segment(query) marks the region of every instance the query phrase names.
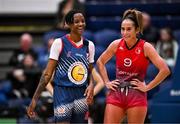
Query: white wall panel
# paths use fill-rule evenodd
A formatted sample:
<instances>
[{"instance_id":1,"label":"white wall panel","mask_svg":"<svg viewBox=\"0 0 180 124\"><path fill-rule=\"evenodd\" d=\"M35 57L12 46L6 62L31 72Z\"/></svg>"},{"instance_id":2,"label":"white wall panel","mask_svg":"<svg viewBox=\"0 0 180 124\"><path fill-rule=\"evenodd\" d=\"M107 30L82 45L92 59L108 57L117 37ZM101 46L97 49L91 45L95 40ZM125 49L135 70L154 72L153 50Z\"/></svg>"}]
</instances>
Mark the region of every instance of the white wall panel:
<instances>
[{"instance_id":1,"label":"white wall panel","mask_svg":"<svg viewBox=\"0 0 180 124\"><path fill-rule=\"evenodd\" d=\"M18 13L22 14L25 13L55 13L57 9L57 6L60 1L63 1L61 0L0 0L0 14L11 13L9 14Z\"/></svg>"}]
</instances>

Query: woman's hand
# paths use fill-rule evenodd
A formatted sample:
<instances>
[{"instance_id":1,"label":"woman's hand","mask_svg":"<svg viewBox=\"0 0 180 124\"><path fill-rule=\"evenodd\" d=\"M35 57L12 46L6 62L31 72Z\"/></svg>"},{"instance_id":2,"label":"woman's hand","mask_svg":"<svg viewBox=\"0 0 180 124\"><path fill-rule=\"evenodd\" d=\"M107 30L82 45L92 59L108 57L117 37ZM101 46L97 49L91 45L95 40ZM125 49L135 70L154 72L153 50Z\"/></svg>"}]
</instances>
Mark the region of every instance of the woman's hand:
<instances>
[{"instance_id":1,"label":"woman's hand","mask_svg":"<svg viewBox=\"0 0 180 124\"><path fill-rule=\"evenodd\" d=\"M147 92L148 90L147 91L147 87L145 83L146 82L141 82L140 80L136 79L131 79L133 80L129 82L134 86L133 89L135 89L139 90L143 92Z\"/></svg>"},{"instance_id":2,"label":"woman's hand","mask_svg":"<svg viewBox=\"0 0 180 124\"><path fill-rule=\"evenodd\" d=\"M108 82L105 83L106 87L111 90L116 91L116 89L119 85L119 80L115 79L117 80L115 80Z\"/></svg>"},{"instance_id":3,"label":"woman's hand","mask_svg":"<svg viewBox=\"0 0 180 124\"><path fill-rule=\"evenodd\" d=\"M36 103L33 99L32 101L28 108L27 109L27 114L30 119L34 119L36 116L36 114L34 110L36 105Z\"/></svg>"},{"instance_id":4,"label":"woman's hand","mask_svg":"<svg viewBox=\"0 0 180 124\"><path fill-rule=\"evenodd\" d=\"M92 105L93 103L93 99L94 93L93 95L94 91L94 87L93 84L90 84L86 89L85 94L84 92L84 96L86 96L86 101L88 105Z\"/></svg>"}]
</instances>

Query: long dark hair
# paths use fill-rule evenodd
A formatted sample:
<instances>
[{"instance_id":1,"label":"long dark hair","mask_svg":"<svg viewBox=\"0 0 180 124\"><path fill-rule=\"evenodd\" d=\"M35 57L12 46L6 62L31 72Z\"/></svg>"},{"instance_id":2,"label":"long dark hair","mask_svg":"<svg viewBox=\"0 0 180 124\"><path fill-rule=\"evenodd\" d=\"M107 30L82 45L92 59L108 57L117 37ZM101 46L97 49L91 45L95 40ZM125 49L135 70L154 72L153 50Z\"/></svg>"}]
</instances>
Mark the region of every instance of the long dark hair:
<instances>
[{"instance_id":1,"label":"long dark hair","mask_svg":"<svg viewBox=\"0 0 180 124\"><path fill-rule=\"evenodd\" d=\"M139 11L135 9L129 9L125 11L123 15L122 21L126 19L129 19L133 21L135 25L136 30L138 27L141 34L143 33L143 19L142 12Z\"/></svg>"}]
</instances>

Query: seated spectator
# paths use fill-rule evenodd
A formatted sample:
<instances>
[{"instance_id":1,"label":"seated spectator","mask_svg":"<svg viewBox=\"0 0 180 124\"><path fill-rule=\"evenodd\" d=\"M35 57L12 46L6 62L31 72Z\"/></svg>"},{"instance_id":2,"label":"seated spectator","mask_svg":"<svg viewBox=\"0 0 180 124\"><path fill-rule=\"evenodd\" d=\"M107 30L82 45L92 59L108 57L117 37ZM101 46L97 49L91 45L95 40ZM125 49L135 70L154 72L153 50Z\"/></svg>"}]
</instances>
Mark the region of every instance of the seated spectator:
<instances>
[{"instance_id":1,"label":"seated spectator","mask_svg":"<svg viewBox=\"0 0 180 124\"><path fill-rule=\"evenodd\" d=\"M60 37L61 37L66 34L68 29L64 22L64 17L70 10L75 9L82 10L80 11L84 12L84 7L83 3L79 0L63 0L59 3L55 23L52 29L47 32L46 31L43 37L45 43L46 42L51 38L55 38L53 39Z\"/></svg>"},{"instance_id":2,"label":"seated spectator","mask_svg":"<svg viewBox=\"0 0 180 124\"><path fill-rule=\"evenodd\" d=\"M23 61L26 54L31 54L31 55L35 61L36 61L38 57L36 52L33 50L32 45L33 40L32 36L28 33L25 33L21 35L20 40L20 48L14 51L14 52L11 58L10 59L10 65L14 66L18 66L22 64L22 60Z\"/></svg>"},{"instance_id":3,"label":"seated spectator","mask_svg":"<svg viewBox=\"0 0 180 124\"><path fill-rule=\"evenodd\" d=\"M144 30L142 36L141 34L141 38L147 41L148 42L149 42L154 46L155 46L159 38L159 33L158 29L155 28L151 23L151 17L148 13L144 12L143 13L143 26Z\"/></svg>"},{"instance_id":4,"label":"seated spectator","mask_svg":"<svg viewBox=\"0 0 180 124\"><path fill-rule=\"evenodd\" d=\"M75 9L82 10L80 11L84 12L84 7L83 3L79 0L61 0L63 1L59 3L57 14L57 19L56 28L60 29L64 29L64 17L70 10Z\"/></svg>"},{"instance_id":5,"label":"seated spectator","mask_svg":"<svg viewBox=\"0 0 180 124\"><path fill-rule=\"evenodd\" d=\"M13 97L18 98L23 98L32 97L33 93L34 93L37 86L37 83L40 77L40 70L35 62L35 61L31 54L26 54L24 57L23 61L22 59L22 65L17 66L9 75L9 79L11 80L13 92Z\"/></svg>"},{"instance_id":6,"label":"seated spectator","mask_svg":"<svg viewBox=\"0 0 180 124\"><path fill-rule=\"evenodd\" d=\"M160 31L160 39L157 43L156 49L157 47L157 52L159 53L161 57L165 59L165 60L168 65L168 66L173 67L174 67L176 62L178 49L178 44L176 40L174 38L172 30L169 28L162 28Z\"/></svg>"}]
</instances>

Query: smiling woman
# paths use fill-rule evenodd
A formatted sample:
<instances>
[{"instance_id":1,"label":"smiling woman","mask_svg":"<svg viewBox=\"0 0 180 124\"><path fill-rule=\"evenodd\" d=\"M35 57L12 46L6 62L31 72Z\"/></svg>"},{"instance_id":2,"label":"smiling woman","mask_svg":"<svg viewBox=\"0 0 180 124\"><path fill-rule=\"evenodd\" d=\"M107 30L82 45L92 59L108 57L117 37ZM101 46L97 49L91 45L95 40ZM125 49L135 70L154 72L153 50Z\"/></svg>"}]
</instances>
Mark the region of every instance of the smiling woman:
<instances>
[{"instance_id":1,"label":"smiling woman","mask_svg":"<svg viewBox=\"0 0 180 124\"><path fill-rule=\"evenodd\" d=\"M55 39L51 47L49 59L48 63L44 72L43 73L36 91L32 99L32 101L27 110L27 113L30 118L36 117L35 116L34 110L38 99L40 94L45 88L49 81L54 71L54 81L53 79L54 85L54 111L55 121L61 123L85 123L85 114L88 109L88 104L91 104L93 100L93 84L91 76L92 66L94 59L94 54L95 50L93 42L86 39L82 37L83 32L86 25L84 16L81 11L75 10L70 10L65 17L65 24L70 28L70 33L60 38Z\"/></svg>"},{"instance_id":2,"label":"smiling woman","mask_svg":"<svg viewBox=\"0 0 180 124\"><path fill-rule=\"evenodd\" d=\"M118 39L112 42L99 58L97 61L97 63L101 75L107 88L110 90L106 100L106 107L105 112L104 123L121 123L127 113L128 123L144 123L147 111L147 103L146 92L152 89L165 79L170 73L168 67L161 57L158 54L155 50L153 46L146 42L142 39L138 39L137 34L141 33L143 32L142 21L142 13L139 11L134 9L125 11L122 19L121 26L121 31L122 39ZM112 81L109 80L105 66L105 64L114 56L116 56L116 79ZM144 80L149 62L149 59L159 70L159 72L153 80L146 85Z\"/></svg>"}]
</instances>

